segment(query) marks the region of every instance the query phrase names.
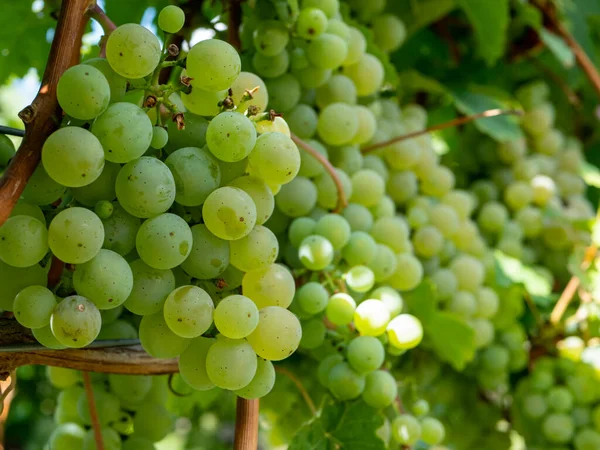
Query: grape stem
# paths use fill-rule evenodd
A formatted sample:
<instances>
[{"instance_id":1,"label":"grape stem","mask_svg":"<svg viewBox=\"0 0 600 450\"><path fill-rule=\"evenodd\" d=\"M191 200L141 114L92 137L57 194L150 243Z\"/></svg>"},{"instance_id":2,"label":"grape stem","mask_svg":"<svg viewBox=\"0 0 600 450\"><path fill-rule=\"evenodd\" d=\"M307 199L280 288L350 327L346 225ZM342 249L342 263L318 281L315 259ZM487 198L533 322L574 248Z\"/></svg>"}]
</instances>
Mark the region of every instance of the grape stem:
<instances>
[{"instance_id":1,"label":"grape stem","mask_svg":"<svg viewBox=\"0 0 600 450\"><path fill-rule=\"evenodd\" d=\"M105 34L102 38L100 42L100 50L99 57L104 58L106 57L106 44L108 37L117 27L113 21L108 17L103 9L99 5L95 4L90 8L90 14L92 18L98 22L101 26Z\"/></svg>"},{"instance_id":2,"label":"grape stem","mask_svg":"<svg viewBox=\"0 0 600 450\"><path fill-rule=\"evenodd\" d=\"M259 404L259 399L248 400L238 397L237 400L235 427L234 450L256 450L258 446Z\"/></svg>"},{"instance_id":3,"label":"grape stem","mask_svg":"<svg viewBox=\"0 0 600 450\"><path fill-rule=\"evenodd\" d=\"M555 326L559 323L572 300L580 284L580 279L574 275L570 279L553 309L550 316L550 323ZM598 249L596 245L593 245L587 248L584 258L581 264L581 269L585 271L590 265L596 255Z\"/></svg>"},{"instance_id":4,"label":"grape stem","mask_svg":"<svg viewBox=\"0 0 600 450\"><path fill-rule=\"evenodd\" d=\"M84 387L88 403L89 412L97 450L105 450L103 439L101 431L101 426L99 421L95 398L94 393L92 388L92 384L89 372L85 371L82 373L83 379Z\"/></svg>"},{"instance_id":5,"label":"grape stem","mask_svg":"<svg viewBox=\"0 0 600 450\"><path fill-rule=\"evenodd\" d=\"M522 116L524 111L515 110L491 109L482 112L467 116L459 117L443 123L437 124L427 128L396 137L387 141L381 142L362 148L361 151L363 154L383 148L398 142L418 137L436 131L459 126L482 118L489 118L504 115L513 115Z\"/></svg>"},{"instance_id":6,"label":"grape stem","mask_svg":"<svg viewBox=\"0 0 600 450\"><path fill-rule=\"evenodd\" d=\"M79 61L81 40L88 18L86 13L93 2L89 0L63 0L60 11L54 37L39 92L33 102L18 114L25 124L25 135L16 154L0 180L0 227L8 219L14 206L20 197L29 179L35 170L40 160L42 147L48 136L58 128L61 120L62 112L57 100L56 93L57 84L64 71Z\"/></svg>"},{"instance_id":7,"label":"grape stem","mask_svg":"<svg viewBox=\"0 0 600 450\"><path fill-rule=\"evenodd\" d=\"M313 415L316 415L317 411L314 403L312 399L300 380L291 372L287 368L280 366L274 366L276 372L287 377L289 379L294 383L304 400Z\"/></svg>"},{"instance_id":8,"label":"grape stem","mask_svg":"<svg viewBox=\"0 0 600 450\"><path fill-rule=\"evenodd\" d=\"M326 157L325 157L315 149L293 133L291 135L292 140L300 147L307 152L323 165L326 170L333 180L338 192L338 201L334 212L339 212L349 204L341 182L336 170Z\"/></svg>"}]
</instances>

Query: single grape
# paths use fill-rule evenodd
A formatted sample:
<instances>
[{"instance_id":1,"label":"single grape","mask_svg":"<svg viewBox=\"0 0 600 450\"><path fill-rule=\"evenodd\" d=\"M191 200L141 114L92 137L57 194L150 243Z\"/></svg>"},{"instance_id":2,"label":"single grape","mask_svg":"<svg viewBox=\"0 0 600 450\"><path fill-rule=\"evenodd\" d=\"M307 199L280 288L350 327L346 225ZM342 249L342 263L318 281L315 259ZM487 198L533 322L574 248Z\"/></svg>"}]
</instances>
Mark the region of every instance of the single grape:
<instances>
[{"instance_id":1,"label":"single grape","mask_svg":"<svg viewBox=\"0 0 600 450\"><path fill-rule=\"evenodd\" d=\"M137 233L141 224L141 220L131 215L122 208L118 202L113 202L113 212L111 217L102 221L105 233L103 247L114 251L122 256L128 255L135 247L135 242Z\"/></svg>"},{"instance_id":2,"label":"single grape","mask_svg":"<svg viewBox=\"0 0 600 450\"><path fill-rule=\"evenodd\" d=\"M110 218L113 212L114 208L113 204L109 201L104 200L100 200L94 207L94 211L99 218L103 220Z\"/></svg>"},{"instance_id":3,"label":"single grape","mask_svg":"<svg viewBox=\"0 0 600 450\"><path fill-rule=\"evenodd\" d=\"M283 184L288 183L294 179L298 172L300 167L300 154L296 145L291 139L283 134L274 132L275 133L266 133L259 136L254 147L249 157L249 162L252 173L262 179L269 184Z\"/></svg>"},{"instance_id":4,"label":"single grape","mask_svg":"<svg viewBox=\"0 0 600 450\"><path fill-rule=\"evenodd\" d=\"M391 405L397 396L397 386L396 381L393 376L389 372L381 370L376 370L366 375L365 386L362 395L363 400L370 406L377 409L382 409Z\"/></svg>"},{"instance_id":5,"label":"single grape","mask_svg":"<svg viewBox=\"0 0 600 450\"><path fill-rule=\"evenodd\" d=\"M75 423L63 423L54 429L48 440L48 445L51 450L81 450L83 447L86 431L79 425Z\"/></svg>"},{"instance_id":6,"label":"single grape","mask_svg":"<svg viewBox=\"0 0 600 450\"><path fill-rule=\"evenodd\" d=\"M334 256L334 249L331 243L324 237L317 235L311 235L302 240L298 252L300 260L305 267L313 271L319 271L324 269L332 263Z\"/></svg>"},{"instance_id":7,"label":"single grape","mask_svg":"<svg viewBox=\"0 0 600 450\"><path fill-rule=\"evenodd\" d=\"M230 246L230 261L233 266L245 272L259 269L269 266L275 262L279 252L279 244L276 237L271 230L263 226L258 225L248 235L240 239L231 241Z\"/></svg>"},{"instance_id":8,"label":"single grape","mask_svg":"<svg viewBox=\"0 0 600 450\"><path fill-rule=\"evenodd\" d=\"M214 316L215 325L220 333L224 336L231 339L240 339L246 337L255 329L258 324L259 318L259 312L254 302L245 296L239 295L231 295L221 300L215 309Z\"/></svg>"},{"instance_id":9,"label":"single grape","mask_svg":"<svg viewBox=\"0 0 600 450\"><path fill-rule=\"evenodd\" d=\"M50 324L50 319L53 311L56 305L56 299L52 291L43 286L32 285L22 290L15 298L13 306L14 316L21 325L31 329L36 329L46 327Z\"/></svg>"},{"instance_id":10,"label":"single grape","mask_svg":"<svg viewBox=\"0 0 600 450\"><path fill-rule=\"evenodd\" d=\"M395 441L399 442L400 444L411 445L421 438L421 426L418 420L414 416L407 414L402 414L394 419L392 423L392 435Z\"/></svg>"},{"instance_id":11,"label":"single grape","mask_svg":"<svg viewBox=\"0 0 600 450\"><path fill-rule=\"evenodd\" d=\"M212 338L198 337L191 341L186 350L180 355L179 362L179 368L180 374L184 381L193 388L197 390L204 391L209 390L215 387L214 383L208 378L206 363L209 349L216 340Z\"/></svg>"},{"instance_id":12,"label":"single grape","mask_svg":"<svg viewBox=\"0 0 600 450\"><path fill-rule=\"evenodd\" d=\"M43 212L39 206L27 202L21 199L14 206L11 212L10 217L21 216L28 216L36 219L46 226L46 219Z\"/></svg>"},{"instance_id":13,"label":"single grape","mask_svg":"<svg viewBox=\"0 0 600 450\"><path fill-rule=\"evenodd\" d=\"M324 311L328 304L329 299L329 295L327 291L320 283L314 282L308 282L300 287L297 291L295 300L303 311L311 315L314 315Z\"/></svg>"},{"instance_id":14,"label":"single grape","mask_svg":"<svg viewBox=\"0 0 600 450\"><path fill-rule=\"evenodd\" d=\"M103 427L100 431L102 438L103 445L105 450L121 450L121 438L118 432L112 428L108 427ZM86 432L83 442L82 450L97 450L97 446L95 438L95 432L92 428Z\"/></svg>"},{"instance_id":15,"label":"single grape","mask_svg":"<svg viewBox=\"0 0 600 450\"><path fill-rule=\"evenodd\" d=\"M206 332L212 324L213 320L214 304L208 293L199 287L190 285L180 287L174 290L167 298L164 305L164 318L169 328L177 335L186 338L194 338L199 336Z\"/></svg>"},{"instance_id":16,"label":"single grape","mask_svg":"<svg viewBox=\"0 0 600 450\"><path fill-rule=\"evenodd\" d=\"M44 326L46 327L32 329L32 333L36 340L46 348L55 349L63 349L68 347L59 342L56 338L53 333L50 325Z\"/></svg>"},{"instance_id":17,"label":"single grape","mask_svg":"<svg viewBox=\"0 0 600 450\"><path fill-rule=\"evenodd\" d=\"M333 395L337 398L342 401L350 400L356 398L361 395L365 387L365 376L357 373L352 369L348 363L344 362L340 362L329 371L327 384Z\"/></svg>"},{"instance_id":18,"label":"single grape","mask_svg":"<svg viewBox=\"0 0 600 450\"><path fill-rule=\"evenodd\" d=\"M349 344L347 348L347 356L349 364L357 373L364 374L375 371L380 368L384 361L385 357L385 351L383 345L379 339L371 336L360 336L353 339Z\"/></svg>"},{"instance_id":19,"label":"single grape","mask_svg":"<svg viewBox=\"0 0 600 450\"><path fill-rule=\"evenodd\" d=\"M166 437L173 427L173 420L170 412L162 404L155 402L145 402L140 406L136 412L133 423L136 436L146 438L152 442L156 442L160 441Z\"/></svg>"},{"instance_id":20,"label":"single grape","mask_svg":"<svg viewBox=\"0 0 600 450\"><path fill-rule=\"evenodd\" d=\"M239 188L226 186L215 190L207 198L202 209L204 221L209 231L221 239L230 240L239 239L249 234L253 228L256 222L256 207L252 199L246 192Z\"/></svg>"},{"instance_id":21,"label":"single grape","mask_svg":"<svg viewBox=\"0 0 600 450\"><path fill-rule=\"evenodd\" d=\"M171 270L165 270L155 269L147 265L140 259L130 263L131 270L133 275L133 287L131 292L124 304L125 308L134 313L140 315L147 315L162 312L163 305L167 297L175 288L175 278Z\"/></svg>"},{"instance_id":22,"label":"single grape","mask_svg":"<svg viewBox=\"0 0 600 450\"><path fill-rule=\"evenodd\" d=\"M105 77L108 82L110 89L110 102L113 103L121 100L125 94L127 89L127 80L123 77L115 72L110 65L106 58L92 58L81 63L81 64L91 66L100 71Z\"/></svg>"},{"instance_id":23,"label":"single grape","mask_svg":"<svg viewBox=\"0 0 600 450\"><path fill-rule=\"evenodd\" d=\"M263 225L270 217L273 211L275 203L274 196L267 184L257 177L249 176L241 176L231 181L228 185L239 188L246 192L252 199L256 207L257 214L256 225Z\"/></svg>"},{"instance_id":24,"label":"single grape","mask_svg":"<svg viewBox=\"0 0 600 450\"><path fill-rule=\"evenodd\" d=\"M77 119L84 120L90 120L99 116L108 106L111 96L111 89L109 83L103 73L94 67L86 64L81 64L68 68L60 78L56 90L57 99L61 107L65 113Z\"/></svg>"},{"instance_id":25,"label":"single grape","mask_svg":"<svg viewBox=\"0 0 600 450\"><path fill-rule=\"evenodd\" d=\"M9 218L0 228L0 259L11 266L19 268L23 268L31 266L41 261L48 251L48 233L46 229L45 224L30 216L21 215Z\"/></svg>"},{"instance_id":26,"label":"single grape","mask_svg":"<svg viewBox=\"0 0 600 450\"><path fill-rule=\"evenodd\" d=\"M73 284L78 294L87 298L93 302L100 309L110 309L115 308L124 303L131 293L134 282L132 271L126 260L119 254L110 250L105 249L101 249L95 257L83 264L76 266L73 278Z\"/></svg>"},{"instance_id":27,"label":"single grape","mask_svg":"<svg viewBox=\"0 0 600 450\"><path fill-rule=\"evenodd\" d=\"M354 81L359 96L368 96L373 94L382 87L384 79L384 67L377 57L368 53L363 53L355 63L344 67L344 74Z\"/></svg>"},{"instance_id":28,"label":"single grape","mask_svg":"<svg viewBox=\"0 0 600 450\"><path fill-rule=\"evenodd\" d=\"M324 33L314 39L308 44L307 51L307 55L308 59L313 66L322 69L334 69L340 66L346 58L348 53L348 45L342 38L334 34Z\"/></svg>"},{"instance_id":29,"label":"single grape","mask_svg":"<svg viewBox=\"0 0 600 450\"><path fill-rule=\"evenodd\" d=\"M183 263L190 253L192 248L193 236L190 228L184 220L175 214L165 213L147 220L142 224L138 231L136 239L136 249L141 259L150 266L157 269L171 269Z\"/></svg>"},{"instance_id":30,"label":"single grape","mask_svg":"<svg viewBox=\"0 0 600 450\"><path fill-rule=\"evenodd\" d=\"M23 200L36 205L48 205L53 203L60 199L64 194L66 190L66 187L53 180L48 174L42 164L39 164L29 180L22 195Z\"/></svg>"},{"instance_id":31,"label":"single grape","mask_svg":"<svg viewBox=\"0 0 600 450\"><path fill-rule=\"evenodd\" d=\"M227 89L234 83L241 71L241 60L235 48L226 42L214 39L209 39L199 42L192 47L187 56L187 70L190 77L194 78L194 80L206 90L215 91Z\"/></svg>"},{"instance_id":32,"label":"single grape","mask_svg":"<svg viewBox=\"0 0 600 450\"><path fill-rule=\"evenodd\" d=\"M135 404L141 403L149 392L152 386L152 379L150 376L136 375L126 375L108 374L108 380L112 394L114 394L122 401L126 403Z\"/></svg>"},{"instance_id":33,"label":"single grape","mask_svg":"<svg viewBox=\"0 0 600 450\"><path fill-rule=\"evenodd\" d=\"M397 265L396 270L391 277L387 280L392 287L401 291L409 291L417 287L423 279L424 271L423 267L420 261L410 253L400 253L396 255Z\"/></svg>"},{"instance_id":34,"label":"single grape","mask_svg":"<svg viewBox=\"0 0 600 450\"><path fill-rule=\"evenodd\" d=\"M319 135L324 142L330 145L343 145L349 143L358 131L358 120L351 106L343 103L333 103L326 106L321 112L319 116L317 128Z\"/></svg>"},{"instance_id":35,"label":"single grape","mask_svg":"<svg viewBox=\"0 0 600 450\"><path fill-rule=\"evenodd\" d=\"M373 273L376 282L381 282L390 278L394 273L397 267L397 259L392 249L383 244L376 244L376 249L374 257L366 265Z\"/></svg>"},{"instance_id":36,"label":"single grape","mask_svg":"<svg viewBox=\"0 0 600 450\"><path fill-rule=\"evenodd\" d=\"M326 335L327 329L321 318L316 317L311 319L301 322L302 328L302 338L299 347L305 349L315 349L323 345Z\"/></svg>"},{"instance_id":37,"label":"single grape","mask_svg":"<svg viewBox=\"0 0 600 450\"><path fill-rule=\"evenodd\" d=\"M161 46L157 37L150 31L142 26L137 24L130 23L119 26L110 34L106 44L106 57L113 70L122 76L128 79L137 79L142 78L152 73L156 68L159 63L161 56Z\"/></svg>"},{"instance_id":38,"label":"single grape","mask_svg":"<svg viewBox=\"0 0 600 450\"><path fill-rule=\"evenodd\" d=\"M181 148L190 147L203 148L206 143L206 132L208 125L208 121L203 117L194 114L190 112L185 112L185 129L181 130L178 129L176 122L172 121L168 121L167 127L168 135L168 141L165 147L166 154L169 154Z\"/></svg>"},{"instance_id":39,"label":"single grape","mask_svg":"<svg viewBox=\"0 0 600 450\"><path fill-rule=\"evenodd\" d=\"M313 182L307 178L301 176L297 176L290 182L282 186L280 191L275 198L275 203L278 209L286 215L290 217L299 217L307 215L316 206L318 194L317 189Z\"/></svg>"},{"instance_id":40,"label":"single grape","mask_svg":"<svg viewBox=\"0 0 600 450\"><path fill-rule=\"evenodd\" d=\"M276 78L286 73L290 63L289 53L285 50L274 56L270 57L257 52L254 55L252 59L252 65L256 74L257 74L264 78Z\"/></svg>"},{"instance_id":41,"label":"single grape","mask_svg":"<svg viewBox=\"0 0 600 450\"><path fill-rule=\"evenodd\" d=\"M235 340L220 336L209 348L206 361L207 373L210 380L217 386L223 389L236 390L241 389L249 385L257 371L258 364L256 354L250 344L243 339Z\"/></svg>"},{"instance_id":42,"label":"single grape","mask_svg":"<svg viewBox=\"0 0 600 450\"><path fill-rule=\"evenodd\" d=\"M336 325L341 326L348 325L353 320L356 308L356 302L350 295L343 293L337 293L330 297L326 309L326 316L329 321Z\"/></svg>"},{"instance_id":43,"label":"single grape","mask_svg":"<svg viewBox=\"0 0 600 450\"><path fill-rule=\"evenodd\" d=\"M167 33L178 33L182 28L184 24L185 20L185 14L183 10L179 7L174 5L168 5L161 10L158 16L158 25L160 29Z\"/></svg>"},{"instance_id":44,"label":"single grape","mask_svg":"<svg viewBox=\"0 0 600 450\"><path fill-rule=\"evenodd\" d=\"M106 162L100 176L93 182L85 186L70 189L73 196L78 202L87 207L94 207L99 201L112 201L116 198L115 185L117 176L120 170L120 165L116 164L117 163Z\"/></svg>"},{"instance_id":45,"label":"single grape","mask_svg":"<svg viewBox=\"0 0 600 450\"><path fill-rule=\"evenodd\" d=\"M277 361L285 359L295 352L299 345L302 335L301 326L299 321L293 313L281 307L275 306L269 306L260 310L259 315L260 316L258 325L254 331L246 338L258 356L273 361Z\"/></svg>"},{"instance_id":46,"label":"single grape","mask_svg":"<svg viewBox=\"0 0 600 450\"><path fill-rule=\"evenodd\" d=\"M187 93L181 93L181 100L184 106L191 112L200 116L215 116L219 114L222 102L228 97L228 90L222 90L212 91L203 89L202 85L192 80L190 82L191 92ZM187 75L185 68L182 74L183 76Z\"/></svg>"},{"instance_id":47,"label":"single grape","mask_svg":"<svg viewBox=\"0 0 600 450\"><path fill-rule=\"evenodd\" d=\"M235 391L235 394L242 398L249 399L261 398L268 394L274 387L276 376L274 366L270 361L261 358L257 358L257 370L251 382L241 389Z\"/></svg>"},{"instance_id":48,"label":"single grape","mask_svg":"<svg viewBox=\"0 0 600 450\"><path fill-rule=\"evenodd\" d=\"M51 134L44 143L42 151L42 163L49 176L58 183L68 187L79 187L87 185L96 180L102 172L104 165L104 152L98 139L90 132L82 128L69 126L58 130Z\"/></svg>"},{"instance_id":49,"label":"single grape","mask_svg":"<svg viewBox=\"0 0 600 450\"><path fill-rule=\"evenodd\" d=\"M404 220L399 217L382 217L375 221L371 229L370 233L374 239L378 242L386 245L393 249L397 253L403 251L403 243L409 238L409 228Z\"/></svg>"},{"instance_id":50,"label":"single grape","mask_svg":"<svg viewBox=\"0 0 600 450\"><path fill-rule=\"evenodd\" d=\"M415 317L409 314L400 314L392 319L387 325L387 333L390 344L399 349L411 349L419 345L423 338L423 328L421 322Z\"/></svg>"},{"instance_id":51,"label":"single grape","mask_svg":"<svg viewBox=\"0 0 600 450\"><path fill-rule=\"evenodd\" d=\"M378 336L384 334L387 326L390 321L390 314L388 309L381 301L373 299L368 299L358 305L354 313L354 324L356 328L362 335L371 336Z\"/></svg>"},{"instance_id":52,"label":"single grape","mask_svg":"<svg viewBox=\"0 0 600 450\"><path fill-rule=\"evenodd\" d=\"M371 299L377 299L384 303L384 304L388 309L392 318L400 314L404 306L403 300L400 294L394 289L389 286L383 285L372 291L368 296Z\"/></svg>"},{"instance_id":53,"label":"single grape","mask_svg":"<svg viewBox=\"0 0 600 450\"><path fill-rule=\"evenodd\" d=\"M257 306L260 309L270 306L278 306L286 309L291 303L294 297L295 289L295 281L290 271L284 266L277 264L273 264L262 269L249 271L244 275L242 283L242 288L244 295L250 298Z\"/></svg>"},{"instance_id":54,"label":"single grape","mask_svg":"<svg viewBox=\"0 0 600 450\"><path fill-rule=\"evenodd\" d=\"M547 415L542 424L542 432L545 438L552 443L561 444L566 444L571 440L575 431L573 420L569 415L558 413Z\"/></svg>"},{"instance_id":55,"label":"single grape","mask_svg":"<svg viewBox=\"0 0 600 450\"><path fill-rule=\"evenodd\" d=\"M183 353L191 342L191 340L176 334L169 327L165 319L166 315L161 311L156 313L144 316L141 321L139 327L139 338L142 346L147 353L156 358L173 358Z\"/></svg>"},{"instance_id":56,"label":"single grape","mask_svg":"<svg viewBox=\"0 0 600 450\"><path fill-rule=\"evenodd\" d=\"M57 305L52 314L50 324L53 334L60 343L69 347L76 348L84 347L90 344L97 336L100 330L101 324L101 316L99 311L95 305L85 297L74 295L64 299Z\"/></svg>"},{"instance_id":57,"label":"single grape","mask_svg":"<svg viewBox=\"0 0 600 450\"><path fill-rule=\"evenodd\" d=\"M347 207L342 212L342 214L346 219L350 225L352 231L359 231L368 233L372 227L374 221L373 214L369 209L361 205L354 203L349 203ZM386 199L385 196L382 200Z\"/></svg>"},{"instance_id":58,"label":"single grape","mask_svg":"<svg viewBox=\"0 0 600 450\"><path fill-rule=\"evenodd\" d=\"M97 255L101 248L104 240L104 229L102 223L96 214L84 208L78 207L73 207L64 210L55 216L50 225L48 231L48 236L49 246L52 253L62 261L72 264L81 264L87 262Z\"/></svg>"},{"instance_id":59,"label":"single grape","mask_svg":"<svg viewBox=\"0 0 600 450\"><path fill-rule=\"evenodd\" d=\"M276 20L266 20L260 22L260 23L253 33L253 41L256 51L266 56L274 56L284 51L289 41L289 33L287 28L284 23Z\"/></svg>"},{"instance_id":60,"label":"single grape","mask_svg":"<svg viewBox=\"0 0 600 450\"><path fill-rule=\"evenodd\" d=\"M421 439L427 444L432 445L436 445L442 442L445 436L445 429L442 423L438 420L434 418L429 417L422 419L421 426Z\"/></svg>"},{"instance_id":61,"label":"single grape","mask_svg":"<svg viewBox=\"0 0 600 450\"><path fill-rule=\"evenodd\" d=\"M382 14L374 19L372 23L375 41L379 48L385 52L392 52L398 49L404 41L407 34L405 25L399 18L391 14Z\"/></svg>"}]
</instances>

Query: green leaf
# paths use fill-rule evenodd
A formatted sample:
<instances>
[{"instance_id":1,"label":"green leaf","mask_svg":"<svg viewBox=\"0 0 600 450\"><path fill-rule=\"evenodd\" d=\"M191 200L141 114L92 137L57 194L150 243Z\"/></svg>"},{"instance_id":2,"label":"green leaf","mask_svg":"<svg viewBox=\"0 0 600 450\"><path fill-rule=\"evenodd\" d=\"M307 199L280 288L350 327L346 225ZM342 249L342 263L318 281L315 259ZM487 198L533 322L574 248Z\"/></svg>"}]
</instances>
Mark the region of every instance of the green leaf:
<instances>
[{"instance_id":1,"label":"green leaf","mask_svg":"<svg viewBox=\"0 0 600 450\"><path fill-rule=\"evenodd\" d=\"M339 402L329 397L324 403L318 416L302 427L290 443L289 450L326 450L336 448L347 450L385 450L386 446L377 434L377 430L384 424L382 416L378 414L376 410L368 406L361 400L350 402Z\"/></svg>"},{"instance_id":2,"label":"green leaf","mask_svg":"<svg viewBox=\"0 0 600 450\"><path fill-rule=\"evenodd\" d=\"M563 66L567 68L573 67L575 63L575 56L571 49L561 37L543 28L538 31L541 39L547 47Z\"/></svg>"},{"instance_id":3,"label":"green leaf","mask_svg":"<svg viewBox=\"0 0 600 450\"><path fill-rule=\"evenodd\" d=\"M514 140L522 137L523 135L521 130L514 118L507 115L503 115L486 118L477 119L474 123L477 128L483 133L488 135L494 139L500 141ZM501 109L504 105L497 101L496 99L486 95L462 90L452 92L457 107L464 115L470 115L493 109Z\"/></svg>"},{"instance_id":4,"label":"green leaf","mask_svg":"<svg viewBox=\"0 0 600 450\"><path fill-rule=\"evenodd\" d=\"M457 0L415 0L407 1L402 1L388 2L390 12L398 15L406 25L407 29L407 34L410 35L445 16L457 7Z\"/></svg>"},{"instance_id":5,"label":"green leaf","mask_svg":"<svg viewBox=\"0 0 600 450\"><path fill-rule=\"evenodd\" d=\"M584 180L587 185L596 187L600 189L600 169L597 167L591 164L586 161L585 160L580 168L580 175Z\"/></svg>"},{"instance_id":6,"label":"green leaf","mask_svg":"<svg viewBox=\"0 0 600 450\"><path fill-rule=\"evenodd\" d=\"M504 54L506 43L506 33L509 22L509 0L458 0L459 5L461 6L474 28L478 41L478 45L481 55L489 65L493 65Z\"/></svg>"},{"instance_id":7,"label":"green leaf","mask_svg":"<svg viewBox=\"0 0 600 450\"><path fill-rule=\"evenodd\" d=\"M402 89L414 92L423 91L431 93L443 94L447 92L447 88L433 78L427 76L415 70L406 70L399 73L399 85Z\"/></svg>"},{"instance_id":8,"label":"green leaf","mask_svg":"<svg viewBox=\"0 0 600 450\"><path fill-rule=\"evenodd\" d=\"M439 312L433 315L426 328L428 339L440 359L449 363L457 370L462 371L467 363L473 360L476 350L474 336L474 330L461 318L451 313L443 312Z\"/></svg>"},{"instance_id":9,"label":"green leaf","mask_svg":"<svg viewBox=\"0 0 600 450\"><path fill-rule=\"evenodd\" d=\"M495 251L494 256L497 264L497 268L501 271L498 275L502 277L499 284L506 287L510 284L523 284L527 291L532 295L544 297L550 295L552 291L552 280L548 278L545 274L532 267L524 265L520 260L511 257L499 251ZM505 280L509 281L508 285Z\"/></svg>"},{"instance_id":10,"label":"green leaf","mask_svg":"<svg viewBox=\"0 0 600 450\"><path fill-rule=\"evenodd\" d=\"M429 280L424 280L418 287L413 290L403 294L403 298L409 309L411 314L418 318L423 324L428 323L437 312L437 295L435 289L435 285Z\"/></svg>"}]
</instances>

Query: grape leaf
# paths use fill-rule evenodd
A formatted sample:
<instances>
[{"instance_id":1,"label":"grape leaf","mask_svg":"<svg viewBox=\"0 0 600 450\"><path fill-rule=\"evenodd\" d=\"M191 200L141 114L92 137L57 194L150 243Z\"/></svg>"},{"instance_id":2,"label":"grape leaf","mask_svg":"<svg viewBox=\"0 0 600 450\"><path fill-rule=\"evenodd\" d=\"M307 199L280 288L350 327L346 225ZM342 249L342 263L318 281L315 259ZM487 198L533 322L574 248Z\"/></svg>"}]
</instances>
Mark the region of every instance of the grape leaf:
<instances>
[{"instance_id":1,"label":"grape leaf","mask_svg":"<svg viewBox=\"0 0 600 450\"><path fill-rule=\"evenodd\" d=\"M438 312L432 316L426 327L428 339L440 359L449 363L457 370L463 370L467 363L473 360L476 350L474 338L474 330L461 318L451 313L443 312Z\"/></svg>"},{"instance_id":2,"label":"grape leaf","mask_svg":"<svg viewBox=\"0 0 600 450\"><path fill-rule=\"evenodd\" d=\"M480 53L488 65L493 65L504 54L506 43L506 33L509 22L509 0L458 0L459 5L461 6L474 28Z\"/></svg>"},{"instance_id":3,"label":"grape leaf","mask_svg":"<svg viewBox=\"0 0 600 450\"><path fill-rule=\"evenodd\" d=\"M544 297L550 295L552 291L552 280L543 273L538 271L534 268L524 265L520 260L511 257L499 251L495 251L494 255L499 273L497 270L497 276L501 277L499 285L506 286L517 283L523 284L528 292L533 295Z\"/></svg>"},{"instance_id":4,"label":"grape leaf","mask_svg":"<svg viewBox=\"0 0 600 450\"><path fill-rule=\"evenodd\" d=\"M506 115L478 119L474 122L475 126L483 133L488 135L494 139L500 141L514 140L522 137L522 131L514 119ZM456 106L463 114L470 115L493 109L501 108L504 106L494 98L481 94L463 90L457 90L452 92Z\"/></svg>"},{"instance_id":5,"label":"grape leaf","mask_svg":"<svg viewBox=\"0 0 600 450\"><path fill-rule=\"evenodd\" d=\"M333 448L337 448L345 450L385 450L385 443L377 436L377 431L383 424L383 419L376 410L365 404L362 400L340 403L329 397L325 401L318 415L312 420L303 426L292 440L288 450L327 450Z\"/></svg>"},{"instance_id":6,"label":"grape leaf","mask_svg":"<svg viewBox=\"0 0 600 450\"><path fill-rule=\"evenodd\" d=\"M565 68L569 68L574 66L575 62L575 57L573 52L563 39L559 36L543 28L539 30L540 37L546 46Z\"/></svg>"},{"instance_id":7,"label":"grape leaf","mask_svg":"<svg viewBox=\"0 0 600 450\"><path fill-rule=\"evenodd\" d=\"M429 322L434 314L437 312L437 296L434 284L431 281L427 280L421 283L418 287L409 292L403 293L403 298L411 314L418 318L424 324Z\"/></svg>"},{"instance_id":8,"label":"grape leaf","mask_svg":"<svg viewBox=\"0 0 600 450\"><path fill-rule=\"evenodd\" d=\"M410 35L419 30L440 19L445 16L457 7L457 0L414 0L412 1L404 1L388 2L390 12L399 15L402 20L405 24L407 28L407 34Z\"/></svg>"}]
</instances>

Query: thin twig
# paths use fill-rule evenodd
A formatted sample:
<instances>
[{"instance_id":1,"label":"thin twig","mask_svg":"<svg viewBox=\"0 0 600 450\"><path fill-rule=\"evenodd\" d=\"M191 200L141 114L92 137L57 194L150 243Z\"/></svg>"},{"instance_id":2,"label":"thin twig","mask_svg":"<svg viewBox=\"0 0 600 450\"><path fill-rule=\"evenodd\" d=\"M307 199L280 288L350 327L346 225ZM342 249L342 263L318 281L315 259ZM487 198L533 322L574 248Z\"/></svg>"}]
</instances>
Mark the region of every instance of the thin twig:
<instances>
[{"instance_id":1,"label":"thin twig","mask_svg":"<svg viewBox=\"0 0 600 450\"><path fill-rule=\"evenodd\" d=\"M91 378L88 371L84 371L82 375L83 375L83 379L84 387L88 403L89 412L97 450L104 450L104 445L100 422L98 417L98 413L92 385Z\"/></svg>"},{"instance_id":2,"label":"thin twig","mask_svg":"<svg viewBox=\"0 0 600 450\"><path fill-rule=\"evenodd\" d=\"M228 33L228 42L239 51L241 48L240 29L242 18L241 4L241 0L229 0L227 9L228 15L228 25L227 29Z\"/></svg>"},{"instance_id":3,"label":"thin twig","mask_svg":"<svg viewBox=\"0 0 600 450\"><path fill-rule=\"evenodd\" d=\"M371 145L361 149L361 153L367 153L382 148L386 147L392 144L433 132L462 125L469 122L484 118L489 118L504 115L513 115L522 116L524 111L515 110L491 109L468 116L460 117L440 124L434 125L425 129L413 132L382 142Z\"/></svg>"},{"instance_id":4,"label":"thin twig","mask_svg":"<svg viewBox=\"0 0 600 450\"><path fill-rule=\"evenodd\" d=\"M559 323L575 294L580 284L580 280L576 275L572 276L562 293L559 299L551 312L550 319L551 324L555 325ZM593 245L587 248L584 258L581 264L581 269L586 270L594 259L598 249L595 245Z\"/></svg>"},{"instance_id":5,"label":"thin twig","mask_svg":"<svg viewBox=\"0 0 600 450\"><path fill-rule=\"evenodd\" d=\"M234 450L257 450L258 446L259 403L259 399L246 400L238 396L237 401L235 429Z\"/></svg>"},{"instance_id":6,"label":"thin twig","mask_svg":"<svg viewBox=\"0 0 600 450\"><path fill-rule=\"evenodd\" d=\"M275 371L285 376L291 380L295 384L297 388L313 415L317 414L317 410L313 401L309 394L299 379L291 372L287 368L280 366L275 366Z\"/></svg>"},{"instance_id":7,"label":"thin twig","mask_svg":"<svg viewBox=\"0 0 600 450\"><path fill-rule=\"evenodd\" d=\"M103 9L99 5L95 4L89 9L90 16L100 24L104 32L104 36L102 38L100 42L100 51L99 56L103 58L106 57L106 44L109 36L117 27L113 21L108 17Z\"/></svg>"},{"instance_id":8,"label":"thin twig","mask_svg":"<svg viewBox=\"0 0 600 450\"><path fill-rule=\"evenodd\" d=\"M336 208L333 212L339 212L349 204L342 184L336 170L326 157L325 157L315 149L297 136L292 133L291 136L292 140L300 147L307 152L323 165L326 170L333 180L338 192L338 200Z\"/></svg>"},{"instance_id":9,"label":"thin twig","mask_svg":"<svg viewBox=\"0 0 600 450\"><path fill-rule=\"evenodd\" d=\"M17 137L23 137L25 134L25 130L15 128L7 126L0 125L0 134L16 136Z\"/></svg>"}]
</instances>

